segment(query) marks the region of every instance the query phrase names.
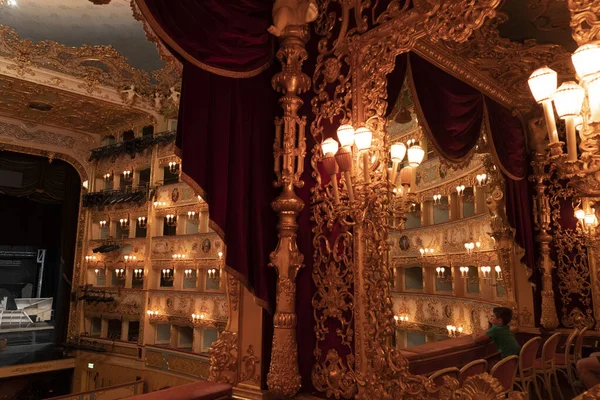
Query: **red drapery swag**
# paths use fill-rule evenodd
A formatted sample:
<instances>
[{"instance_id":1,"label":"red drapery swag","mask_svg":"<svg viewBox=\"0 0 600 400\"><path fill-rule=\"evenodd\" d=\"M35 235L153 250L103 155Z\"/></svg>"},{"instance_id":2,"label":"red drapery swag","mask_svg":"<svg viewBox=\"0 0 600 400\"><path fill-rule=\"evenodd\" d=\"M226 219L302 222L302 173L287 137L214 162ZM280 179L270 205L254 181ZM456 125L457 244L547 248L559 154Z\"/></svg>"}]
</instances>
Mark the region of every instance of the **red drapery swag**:
<instances>
[{"instance_id":1,"label":"red drapery swag","mask_svg":"<svg viewBox=\"0 0 600 400\"><path fill-rule=\"evenodd\" d=\"M525 251L524 263L535 272L535 248L533 243L532 195L527 176L528 165L525 140L525 129L520 119L507 108L483 95L476 89L445 72L412 52L409 56L408 78L417 110L420 114L422 126L441 155L448 159L456 162L466 159L473 150L478 140L484 118L490 131L492 152L497 164L500 168L505 179L506 214L509 224L515 229L517 242ZM396 70L404 70L404 61L398 60ZM392 79L403 79L397 75Z\"/></svg>"},{"instance_id":2,"label":"red drapery swag","mask_svg":"<svg viewBox=\"0 0 600 400\"><path fill-rule=\"evenodd\" d=\"M227 271L243 282L265 308L274 304L274 270L268 266L270 252L276 248L276 216L270 206L277 193L272 186L273 174L272 144L274 137L273 121L277 111L277 99L269 81L275 71L270 69L273 51L273 42L267 30L271 22L272 0L136 0L138 7L153 30L184 64L176 146L182 159L182 177L209 205L211 227L220 235L227 247L225 264Z\"/></svg>"}]
</instances>

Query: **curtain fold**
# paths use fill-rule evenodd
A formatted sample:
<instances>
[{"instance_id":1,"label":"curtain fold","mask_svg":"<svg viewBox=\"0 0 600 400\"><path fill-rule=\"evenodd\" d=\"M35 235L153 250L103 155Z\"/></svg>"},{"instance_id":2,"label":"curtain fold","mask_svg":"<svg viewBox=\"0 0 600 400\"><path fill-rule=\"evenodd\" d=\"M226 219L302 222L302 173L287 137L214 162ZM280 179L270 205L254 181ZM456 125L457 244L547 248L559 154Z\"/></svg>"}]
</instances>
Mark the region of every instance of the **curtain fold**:
<instances>
[{"instance_id":1,"label":"curtain fold","mask_svg":"<svg viewBox=\"0 0 600 400\"><path fill-rule=\"evenodd\" d=\"M154 31L169 48L177 52L179 56L197 67L219 75L237 78L245 78L257 75L269 67L273 54L273 45L271 36L267 31L270 24L273 1L267 0L136 0L141 13Z\"/></svg>"},{"instance_id":2,"label":"curtain fold","mask_svg":"<svg viewBox=\"0 0 600 400\"><path fill-rule=\"evenodd\" d=\"M183 83L176 144L182 159L183 179L209 203L211 226L221 237L227 246L226 259L227 271L239 279L262 301L261 305L274 304L274 289L273 268L268 267L270 252L275 249L277 239L276 216L270 205L279 192L272 186L274 162L271 143L274 139L274 121L277 104L276 92L271 89L270 80L274 70L246 79L234 79L213 74L186 62L183 71Z\"/></svg>"},{"instance_id":3,"label":"curtain fold","mask_svg":"<svg viewBox=\"0 0 600 400\"><path fill-rule=\"evenodd\" d=\"M481 93L476 89L436 67L412 52L409 57L409 84L412 91L416 109L422 126L428 133L437 151L444 157L456 163L466 159L476 144L480 134L483 117L483 103Z\"/></svg>"},{"instance_id":4,"label":"curtain fold","mask_svg":"<svg viewBox=\"0 0 600 400\"><path fill-rule=\"evenodd\" d=\"M533 237L532 203L533 195L531 184L527 179L529 164L527 158L525 128L519 118L513 115L512 111L485 96L484 98L487 118L491 139L492 152L505 178L506 211L509 224L515 229L515 240L526 251L523 261L533 272L532 281L537 273L535 266L535 247Z\"/></svg>"}]
</instances>

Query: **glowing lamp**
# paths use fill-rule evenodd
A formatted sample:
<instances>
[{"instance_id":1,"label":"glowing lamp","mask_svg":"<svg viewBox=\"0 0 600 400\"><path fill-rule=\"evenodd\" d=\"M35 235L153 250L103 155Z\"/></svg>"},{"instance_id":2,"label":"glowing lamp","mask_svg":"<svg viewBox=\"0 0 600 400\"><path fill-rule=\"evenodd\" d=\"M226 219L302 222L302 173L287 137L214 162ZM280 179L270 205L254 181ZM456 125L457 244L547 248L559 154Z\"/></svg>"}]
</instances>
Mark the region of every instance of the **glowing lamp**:
<instances>
[{"instance_id":1,"label":"glowing lamp","mask_svg":"<svg viewBox=\"0 0 600 400\"><path fill-rule=\"evenodd\" d=\"M408 150L408 162L409 166L414 167L416 167L420 165L424 157L425 153L424 151L419 145L413 144Z\"/></svg>"},{"instance_id":2,"label":"glowing lamp","mask_svg":"<svg viewBox=\"0 0 600 400\"><path fill-rule=\"evenodd\" d=\"M580 114L585 95L585 90L575 82L571 81L563 83L556 91L554 95L554 102L557 113L560 118L576 117Z\"/></svg>"},{"instance_id":3,"label":"glowing lamp","mask_svg":"<svg viewBox=\"0 0 600 400\"><path fill-rule=\"evenodd\" d=\"M582 220L585 218L585 211L582 209L577 209L574 214L577 219L581 221Z\"/></svg>"},{"instance_id":4,"label":"glowing lamp","mask_svg":"<svg viewBox=\"0 0 600 400\"><path fill-rule=\"evenodd\" d=\"M372 140L372 132L369 128L365 127L360 127L362 128L357 129L354 135L354 140L359 151L368 150L371 148Z\"/></svg>"},{"instance_id":5,"label":"glowing lamp","mask_svg":"<svg viewBox=\"0 0 600 400\"><path fill-rule=\"evenodd\" d=\"M337 134L339 142L343 147L349 146L353 146L355 138L354 137L355 132L353 127L351 125L345 124L346 125L341 125L337 130Z\"/></svg>"},{"instance_id":6,"label":"glowing lamp","mask_svg":"<svg viewBox=\"0 0 600 400\"><path fill-rule=\"evenodd\" d=\"M335 155L339 147L337 141L332 138L328 138L322 143L321 147L322 147L323 154L325 157L328 153L329 154Z\"/></svg>"},{"instance_id":7,"label":"glowing lamp","mask_svg":"<svg viewBox=\"0 0 600 400\"><path fill-rule=\"evenodd\" d=\"M396 143L391 145L390 151L392 160L395 161L401 162L404 158L406 154L407 149L404 143Z\"/></svg>"},{"instance_id":8,"label":"glowing lamp","mask_svg":"<svg viewBox=\"0 0 600 400\"><path fill-rule=\"evenodd\" d=\"M557 73L553 70L547 67L543 67L534 71L528 79L528 83L531 91L536 101L541 102L552 99L552 97L556 91L557 85Z\"/></svg>"},{"instance_id":9,"label":"glowing lamp","mask_svg":"<svg viewBox=\"0 0 600 400\"><path fill-rule=\"evenodd\" d=\"M577 74L581 79L585 78L595 73L600 72L600 46L596 44L591 43L580 46L574 53L571 58Z\"/></svg>"}]
</instances>

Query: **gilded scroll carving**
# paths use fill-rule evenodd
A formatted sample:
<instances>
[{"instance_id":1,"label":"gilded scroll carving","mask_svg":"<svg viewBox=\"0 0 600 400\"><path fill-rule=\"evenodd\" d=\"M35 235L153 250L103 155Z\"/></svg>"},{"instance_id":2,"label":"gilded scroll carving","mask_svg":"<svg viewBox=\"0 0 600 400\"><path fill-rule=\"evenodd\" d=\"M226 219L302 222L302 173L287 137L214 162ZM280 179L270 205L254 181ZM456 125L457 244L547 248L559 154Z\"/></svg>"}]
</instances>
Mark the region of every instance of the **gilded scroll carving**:
<instances>
[{"instance_id":1,"label":"gilded scroll carving","mask_svg":"<svg viewBox=\"0 0 600 400\"><path fill-rule=\"evenodd\" d=\"M209 381L229 383L235 385L238 380L237 374L238 348L238 332L233 332L223 331L216 342L213 343L209 351L210 363L210 368L208 376Z\"/></svg>"}]
</instances>

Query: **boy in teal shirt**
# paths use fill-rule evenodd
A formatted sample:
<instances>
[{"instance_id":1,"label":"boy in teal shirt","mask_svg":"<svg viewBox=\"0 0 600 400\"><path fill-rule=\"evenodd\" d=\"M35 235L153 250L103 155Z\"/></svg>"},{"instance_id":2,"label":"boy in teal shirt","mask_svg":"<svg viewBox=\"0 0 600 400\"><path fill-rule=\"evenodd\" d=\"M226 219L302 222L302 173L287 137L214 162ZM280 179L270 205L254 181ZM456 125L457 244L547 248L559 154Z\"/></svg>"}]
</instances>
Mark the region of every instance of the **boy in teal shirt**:
<instances>
[{"instance_id":1,"label":"boy in teal shirt","mask_svg":"<svg viewBox=\"0 0 600 400\"><path fill-rule=\"evenodd\" d=\"M503 358L513 355L519 356L521 348L509 326L509 324L512 319L512 309L505 307L495 307L491 315L489 321L492 326L482 335L492 340Z\"/></svg>"}]
</instances>

